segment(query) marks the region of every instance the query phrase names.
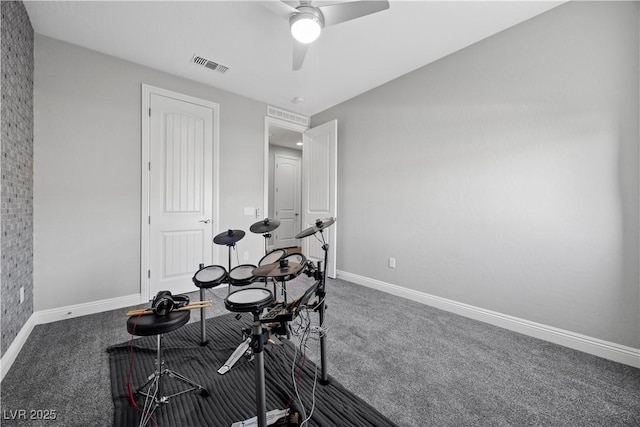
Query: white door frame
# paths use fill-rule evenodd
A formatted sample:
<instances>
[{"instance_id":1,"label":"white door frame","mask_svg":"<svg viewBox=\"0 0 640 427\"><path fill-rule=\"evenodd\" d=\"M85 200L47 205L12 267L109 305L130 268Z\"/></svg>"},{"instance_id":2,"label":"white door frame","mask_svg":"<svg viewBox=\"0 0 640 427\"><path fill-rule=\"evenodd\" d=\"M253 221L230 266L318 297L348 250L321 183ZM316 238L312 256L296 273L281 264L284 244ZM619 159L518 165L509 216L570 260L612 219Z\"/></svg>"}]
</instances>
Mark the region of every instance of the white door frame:
<instances>
[{"instance_id":1,"label":"white door frame","mask_svg":"<svg viewBox=\"0 0 640 427\"><path fill-rule=\"evenodd\" d=\"M264 195L263 218L268 217L269 211L269 128L271 125L291 130L303 134L309 127L302 125L271 117L265 116L264 137L264 175L263 179L264 185Z\"/></svg>"},{"instance_id":2,"label":"white door frame","mask_svg":"<svg viewBox=\"0 0 640 427\"><path fill-rule=\"evenodd\" d=\"M212 217L213 235L219 230L219 120L220 105L216 103L149 85L142 83L141 88L141 192L141 252L140 275L140 303L146 303L151 299L150 290L150 280L148 275L149 267L149 240L150 236L149 229L149 190L150 134L149 130L150 122L149 110L151 94L155 94L176 99L213 109L213 148L212 152L213 158L213 180ZM218 247L213 244L212 261L218 259ZM194 266L194 272L198 268Z\"/></svg>"}]
</instances>

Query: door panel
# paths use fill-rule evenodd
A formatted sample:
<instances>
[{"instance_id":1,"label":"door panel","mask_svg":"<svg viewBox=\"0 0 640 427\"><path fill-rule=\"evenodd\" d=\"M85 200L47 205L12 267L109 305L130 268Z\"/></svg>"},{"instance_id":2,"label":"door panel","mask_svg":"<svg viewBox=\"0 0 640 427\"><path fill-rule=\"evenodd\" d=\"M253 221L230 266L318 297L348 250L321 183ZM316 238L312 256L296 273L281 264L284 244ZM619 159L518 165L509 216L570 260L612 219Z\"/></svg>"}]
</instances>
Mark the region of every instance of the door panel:
<instances>
[{"instance_id":1,"label":"door panel","mask_svg":"<svg viewBox=\"0 0 640 427\"><path fill-rule=\"evenodd\" d=\"M300 229L300 197L301 163L299 158L275 154L274 199L274 206L275 218L280 220L281 224L279 228L274 231L274 244L275 248L281 248L298 246L299 240L294 238Z\"/></svg>"},{"instance_id":2,"label":"door panel","mask_svg":"<svg viewBox=\"0 0 640 427\"><path fill-rule=\"evenodd\" d=\"M333 120L304 132L303 156L303 229L313 226L317 219L336 218L337 212L337 121ZM337 222L323 231L324 238L329 245L327 268L327 275L332 278L336 278L336 252ZM305 238L303 242L304 252L309 259L316 260L324 260L324 252L319 241L314 238Z\"/></svg>"},{"instance_id":3,"label":"door panel","mask_svg":"<svg viewBox=\"0 0 640 427\"><path fill-rule=\"evenodd\" d=\"M203 252L204 238L204 234L202 230L194 230L192 231L170 232L162 232L162 260L161 264L163 269L161 276L162 279L169 279L180 276L187 273L191 276L194 270L194 266L198 266Z\"/></svg>"},{"instance_id":4,"label":"door panel","mask_svg":"<svg viewBox=\"0 0 640 427\"><path fill-rule=\"evenodd\" d=\"M165 213L203 213L203 197L202 178L204 162L204 122L201 118L170 113L165 116L166 135L164 139L165 161L163 165L166 184L164 187Z\"/></svg>"},{"instance_id":5,"label":"door panel","mask_svg":"<svg viewBox=\"0 0 640 427\"><path fill-rule=\"evenodd\" d=\"M169 290L173 293L191 292L195 289L190 279L200 263L212 264L213 210L213 173L212 169L213 127L213 109L207 107L152 93L150 100L150 120L149 241L149 271L151 297L161 290Z\"/></svg>"}]
</instances>

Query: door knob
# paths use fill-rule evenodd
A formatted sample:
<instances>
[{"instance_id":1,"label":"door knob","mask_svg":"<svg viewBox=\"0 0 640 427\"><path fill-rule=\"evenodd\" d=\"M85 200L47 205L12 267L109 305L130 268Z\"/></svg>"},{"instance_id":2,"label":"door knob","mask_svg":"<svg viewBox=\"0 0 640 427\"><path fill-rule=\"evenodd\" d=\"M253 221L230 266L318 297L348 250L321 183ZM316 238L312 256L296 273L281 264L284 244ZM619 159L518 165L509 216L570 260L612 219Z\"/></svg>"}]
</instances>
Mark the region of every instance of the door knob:
<instances>
[{"instance_id":1,"label":"door knob","mask_svg":"<svg viewBox=\"0 0 640 427\"><path fill-rule=\"evenodd\" d=\"M209 219L205 219L207 220L199 220L199 222L201 222L205 224L208 224L212 221Z\"/></svg>"}]
</instances>

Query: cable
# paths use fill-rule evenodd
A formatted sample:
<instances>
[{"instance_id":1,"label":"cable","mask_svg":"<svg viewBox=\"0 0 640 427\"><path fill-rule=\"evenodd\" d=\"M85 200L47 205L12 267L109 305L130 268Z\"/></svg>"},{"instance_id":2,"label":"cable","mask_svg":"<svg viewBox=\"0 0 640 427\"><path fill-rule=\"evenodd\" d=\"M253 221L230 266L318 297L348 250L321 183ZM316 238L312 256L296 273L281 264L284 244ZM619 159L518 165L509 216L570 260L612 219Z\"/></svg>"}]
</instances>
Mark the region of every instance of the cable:
<instances>
[{"instance_id":1,"label":"cable","mask_svg":"<svg viewBox=\"0 0 640 427\"><path fill-rule=\"evenodd\" d=\"M301 369L304 364L304 360L301 360L301 365L298 370L298 374L296 377L296 361L298 353L298 347L297 344L294 348L294 354L291 371L291 376L297 400L299 403L300 411L305 419L306 416L305 408L299 393L299 376L301 372ZM295 331L290 324L288 326L292 336L299 337L301 336L300 328L302 325L301 321L299 325ZM300 337L300 349L302 354L302 347L304 339Z\"/></svg>"},{"instance_id":2,"label":"cable","mask_svg":"<svg viewBox=\"0 0 640 427\"><path fill-rule=\"evenodd\" d=\"M318 363L315 364L313 385L311 392L311 408L309 414L307 414L300 392L300 379L304 369L305 362L307 358L308 343L311 338L317 342L318 340L313 337L315 331L320 336L326 333L325 329L321 326L314 331L311 325L311 312L307 307L303 307L300 311L295 323L288 325L292 335L299 340L299 345L294 346L295 350L294 355L291 372L291 377L293 382L296 400L299 404L303 422L299 425L303 426L311 420L315 407L316 400L315 396L318 379ZM297 365L298 353L300 353L300 361ZM296 365L298 368L296 376ZM319 348L316 344L316 351ZM325 303L324 299L320 302ZM289 403L294 399L292 398Z\"/></svg>"},{"instance_id":3,"label":"cable","mask_svg":"<svg viewBox=\"0 0 640 427\"><path fill-rule=\"evenodd\" d=\"M300 427L304 426L311 418L313 414L315 407L315 394L317 382L317 376L318 366L319 365L315 364L314 379L312 391L312 405L311 410L308 417L305 418L300 425Z\"/></svg>"},{"instance_id":4,"label":"cable","mask_svg":"<svg viewBox=\"0 0 640 427\"><path fill-rule=\"evenodd\" d=\"M314 373L314 379L312 391L312 405L311 410L308 417L304 419L302 423L301 422L301 427L305 425L311 418L315 409L315 401L316 403L315 395L317 383L318 375L318 365L316 362ZM318 338L317 342L319 342L319 338L326 334L326 330L324 324L319 326L318 334ZM320 302L320 304L324 304L324 297ZM310 315L307 308L306 312L309 317ZM317 351L320 348L317 346Z\"/></svg>"},{"instance_id":5,"label":"cable","mask_svg":"<svg viewBox=\"0 0 640 427\"><path fill-rule=\"evenodd\" d=\"M214 292L215 288L207 288L206 291L207 291L216 298L222 301L223 301L227 298L219 296Z\"/></svg>"},{"instance_id":6,"label":"cable","mask_svg":"<svg viewBox=\"0 0 640 427\"><path fill-rule=\"evenodd\" d=\"M317 379L317 364L315 364L314 383L312 390L312 404L311 409L308 416L306 416L306 409L303 415L304 419L300 425L303 426L311 419L313 412L315 408L315 387ZM304 347L303 356L306 361L306 354L307 344L308 340L311 336L310 319L307 319L307 326L304 331L303 340L304 340L301 344L301 351Z\"/></svg>"},{"instance_id":7,"label":"cable","mask_svg":"<svg viewBox=\"0 0 640 427\"><path fill-rule=\"evenodd\" d=\"M139 320L140 315L138 315L135 321L133 326L132 331L130 342L129 359L129 367L127 375L127 388L129 400L130 404L136 409L139 409L134 399L131 384L131 377L133 368L135 361L135 355L133 350L134 346L134 337L135 331L137 324L138 318Z\"/></svg>"},{"instance_id":8,"label":"cable","mask_svg":"<svg viewBox=\"0 0 640 427\"><path fill-rule=\"evenodd\" d=\"M289 296L288 293L287 289L279 282L276 280L274 280L274 282L276 285L276 287L280 289L283 295ZM275 298L275 295L274 296Z\"/></svg>"},{"instance_id":9,"label":"cable","mask_svg":"<svg viewBox=\"0 0 640 427\"><path fill-rule=\"evenodd\" d=\"M133 344L134 342L135 332L139 318L143 315L139 314L135 319L131 334L130 347L130 358L129 369L127 375L127 390L129 401L133 408L142 414L143 419L152 420L155 426L159 427L158 423L153 416L153 412L149 413L139 407L135 401L134 394L131 383L131 379L134 363L135 365L135 354L133 350L134 346ZM145 408L147 407L147 403L149 398L149 392L145 399ZM154 398L157 393L157 382L156 384L156 390L154 393Z\"/></svg>"},{"instance_id":10,"label":"cable","mask_svg":"<svg viewBox=\"0 0 640 427\"><path fill-rule=\"evenodd\" d=\"M316 239L317 240L324 245L326 242L324 240L324 235L321 234L323 237L322 241L317 235L317 234L314 233L314 236Z\"/></svg>"},{"instance_id":11,"label":"cable","mask_svg":"<svg viewBox=\"0 0 640 427\"><path fill-rule=\"evenodd\" d=\"M295 371L296 362L298 346L295 346L294 359L293 358L292 368L292 372L291 372L294 389L298 401L300 406L300 408L299 408L303 415L303 418L306 418L306 413L303 402L302 401L300 397L298 383L298 379L296 378Z\"/></svg>"}]
</instances>

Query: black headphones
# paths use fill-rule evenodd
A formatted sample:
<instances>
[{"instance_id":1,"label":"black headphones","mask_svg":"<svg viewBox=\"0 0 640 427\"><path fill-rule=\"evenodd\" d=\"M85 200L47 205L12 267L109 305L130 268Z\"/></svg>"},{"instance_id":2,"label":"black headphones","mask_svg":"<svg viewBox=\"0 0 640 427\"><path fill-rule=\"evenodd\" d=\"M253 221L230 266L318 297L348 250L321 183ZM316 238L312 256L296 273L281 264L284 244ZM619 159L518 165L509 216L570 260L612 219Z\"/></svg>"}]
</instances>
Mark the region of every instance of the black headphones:
<instances>
[{"instance_id":1,"label":"black headphones","mask_svg":"<svg viewBox=\"0 0 640 427\"><path fill-rule=\"evenodd\" d=\"M164 316L168 314L172 311L180 308L185 306L189 304L189 297L186 295L172 295L170 291L161 291L154 297L151 308L156 315L160 316Z\"/></svg>"}]
</instances>

